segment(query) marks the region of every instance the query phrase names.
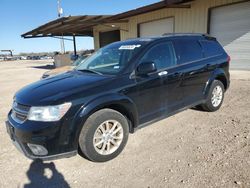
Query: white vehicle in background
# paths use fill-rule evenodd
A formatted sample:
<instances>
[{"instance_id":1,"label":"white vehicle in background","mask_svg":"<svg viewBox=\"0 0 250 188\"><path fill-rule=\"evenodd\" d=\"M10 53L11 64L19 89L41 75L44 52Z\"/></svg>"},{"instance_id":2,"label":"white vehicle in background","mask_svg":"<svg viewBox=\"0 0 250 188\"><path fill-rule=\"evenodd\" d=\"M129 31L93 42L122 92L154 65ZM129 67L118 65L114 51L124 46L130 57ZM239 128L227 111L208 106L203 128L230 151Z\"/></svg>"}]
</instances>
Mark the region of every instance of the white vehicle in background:
<instances>
[{"instance_id":1,"label":"white vehicle in background","mask_svg":"<svg viewBox=\"0 0 250 188\"><path fill-rule=\"evenodd\" d=\"M12 56L5 56L4 59L6 61L10 61L14 60L14 57Z\"/></svg>"},{"instance_id":2,"label":"white vehicle in background","mask_svg":"<svg viewBox=\"0 0 250 188\"><path fill-rule=\"evenodd\" d=\"M20 60L27 60L27 56L20 56Z\"/></svg>"},{"instance_id":3,"label":"white vehicle in background","mask_svg":"<svg viewBox=\"0 0 250 188\"><path fill-rule=\"evenodd\" d=\"M47 56L40 56L41 61L42 60L44 60L48 59Z\"/></svg>"}]
</instances>

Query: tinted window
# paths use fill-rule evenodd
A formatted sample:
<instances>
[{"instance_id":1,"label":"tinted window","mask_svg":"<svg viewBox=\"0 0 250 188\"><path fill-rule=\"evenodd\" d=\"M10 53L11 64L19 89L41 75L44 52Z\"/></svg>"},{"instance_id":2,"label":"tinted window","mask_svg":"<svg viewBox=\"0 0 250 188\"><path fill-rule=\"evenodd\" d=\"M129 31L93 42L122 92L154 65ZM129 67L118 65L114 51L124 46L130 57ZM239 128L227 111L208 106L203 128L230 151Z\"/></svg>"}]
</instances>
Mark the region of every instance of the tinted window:
<instances>
[{"instance_id":1,"label":"tinted window","mask_svg":"<svg viewBox=\"0 0 250 188\"><path fill-rule=\"evenodd\" d=\"M216 41L211 41L203 40L199 42L201 43L204 53L205 57L209 57L219 55L223 53L223 50L219 43Z\"/></svg>"},{"instance_id":2,"label":"tinted window","mask_svg":"<svg viewBox=\"0 0 250 188\"><path fill-rule=\"evenodd\" d=\"M170 42L165 42L158 44L153 47L147 52L146 53L142 59L142 62L150 62L150 61L155 63L156 67L158 70L174 66L175 64L176 66L176 59L172 43Z\"/></svg>"},{"instance_id":3,"label":"tinted window","mask_svg":"<svg viewBox=\"0 0 250 188\"><path fill-rule=\"evenodd\" d=\"M180 39L182 40L177 40L174 42L177 55L180 64L199 60L204 57L203 56L202 49L198 41L190 39Z\"/></svg>"}]
</instances>

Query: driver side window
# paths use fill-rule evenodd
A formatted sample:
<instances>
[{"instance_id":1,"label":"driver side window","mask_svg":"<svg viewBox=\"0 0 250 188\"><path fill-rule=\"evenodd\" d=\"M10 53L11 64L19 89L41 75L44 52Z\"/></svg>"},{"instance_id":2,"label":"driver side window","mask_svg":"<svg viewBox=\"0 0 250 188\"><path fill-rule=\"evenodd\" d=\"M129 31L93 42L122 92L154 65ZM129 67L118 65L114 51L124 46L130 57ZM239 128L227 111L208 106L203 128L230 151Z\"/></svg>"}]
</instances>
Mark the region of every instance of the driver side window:
<instances>
[{"instance_id":1,"label":"driver side window","mask_svg":"<svg viewBox=\"0 0 250 188\"><path fill-rule=\"evenodd\" d=\"M158 70L165 69L176 65L177 63L175 53L173 46L171 42L164 42L157 44L148 50L142 59L142 62L154 62L157 69Z\"/></svg>"}]
</instances>

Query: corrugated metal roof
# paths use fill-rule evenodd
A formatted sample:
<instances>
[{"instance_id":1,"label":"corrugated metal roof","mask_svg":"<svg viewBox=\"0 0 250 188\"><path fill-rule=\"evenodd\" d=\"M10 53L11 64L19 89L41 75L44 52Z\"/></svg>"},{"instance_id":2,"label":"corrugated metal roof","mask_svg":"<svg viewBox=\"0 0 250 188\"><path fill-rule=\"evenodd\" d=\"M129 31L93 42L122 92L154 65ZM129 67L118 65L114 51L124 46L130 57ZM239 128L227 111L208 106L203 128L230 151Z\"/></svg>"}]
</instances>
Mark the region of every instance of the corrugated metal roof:
<instances>
[{"instance_id":1,"label":"corrugated metal roof","mask_svg":"<svg viewBox=\"0 0 250 188\"><path fill-rule=\"evenodd\" d=\"M39 27L21 35L22 37L27 38L43 37L64 36L93 36L93 27L99 24L113 23L126 22L125 18L157 10L165 8L190 8L190 4L184 4L194 0L164 0L156 3L125 12L120 14L114 15L89 15L73 16L63 17L47 23Z\"/></svg>"},{"instance_id":2,"label":"corrugated metal roof","mask_svg":"<svg viewBox=\"0 0 250 188\"><path fill-rule=\"evenodd\" d=\"M93 26L98 25L96 24L108 23L107 19L110 18L110 15L84 15L80 16L74 16L62 17L60 18L47 23L39 27L21 35L22 37L27 38L39 37L56 36L74 36L72 35L79 36L93 36Z\"/></svg>"}]
</instances>

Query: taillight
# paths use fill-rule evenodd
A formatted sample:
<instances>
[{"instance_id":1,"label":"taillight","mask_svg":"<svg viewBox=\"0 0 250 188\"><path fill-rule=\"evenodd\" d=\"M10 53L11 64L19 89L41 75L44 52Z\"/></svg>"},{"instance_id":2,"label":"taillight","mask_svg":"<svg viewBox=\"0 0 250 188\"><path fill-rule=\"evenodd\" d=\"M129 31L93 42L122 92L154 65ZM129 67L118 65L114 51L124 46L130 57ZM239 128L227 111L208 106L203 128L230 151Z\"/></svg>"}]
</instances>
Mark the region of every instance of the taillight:
<instances>
[{"instance_id":1,"label":"taillight","mask_svg":"<svg viewBox=\"0 0 250 188\"><path fill-rule=\"evenodd\" d=\"M227 62L230 63L231 59L231 58L228 54Z\"/></svg>"}]
</instances>

